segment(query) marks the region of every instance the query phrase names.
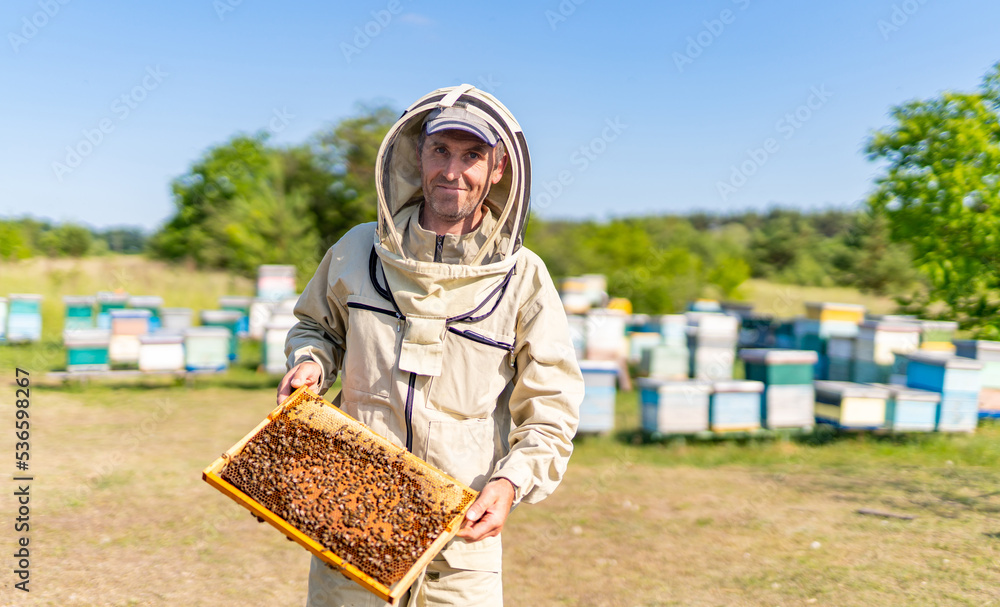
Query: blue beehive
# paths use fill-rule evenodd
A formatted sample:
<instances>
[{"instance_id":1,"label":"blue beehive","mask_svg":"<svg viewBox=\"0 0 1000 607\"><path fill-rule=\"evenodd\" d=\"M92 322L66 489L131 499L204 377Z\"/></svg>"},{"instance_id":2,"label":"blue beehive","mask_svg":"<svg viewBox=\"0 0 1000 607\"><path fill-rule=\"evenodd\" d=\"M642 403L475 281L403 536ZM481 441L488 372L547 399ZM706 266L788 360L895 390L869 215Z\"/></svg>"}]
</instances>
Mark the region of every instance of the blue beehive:
<instances>
[{"instance_id":1,"label":"blue beehive","mask_svg":"<svg viewBox=\"0 0 1000 607\"><path fill-rule=\"evenodd\" d=\"M889 390L889 397L886 404L886 425L887 429L899 432L932 432L936 428L940 409L941 395L935 392L902 386L881 384L871 384Z\"/></svg>"},{"instance_id":2,"label":"blue beehive","mask_svg":"<svg viewBox=\"0 0 1000 607\"><path fill-rule=\"evenodd\" d=\"M972 359L920 352L907 355L907 386L941 393L941 404L937 430L944 431L973 432L977 425L979 414L979 399L982 383L982 363Z\"/></svg>"},{"instance_id":3,"label":"blue beehive","mask_svg":"<svg viewBox=\"0 0 1000 607\"><path fill-rule=\"evenodd\" d=\"M648 378L639 378L642 422L642 426L645 431L656 434L692 434L709 430L709 408L712 386L710 382L694 380L690 381L667 381Z\"/></svg>"},{"instance_id":4,"label":"blue beehive","mask_svg":"<svg viewBox=\"0 0 1000 607\"><path fill-rule=\"evenodd\" d=\"M583 433L609 433L614 429L616 382L619 366L615 361L598 361L584 360L579 362L585 385L585 393L580 409L580 420L578 432Z\"/></svg>"},{"instance_id":5,"label":"blue beehive","mask_svg":"<svg viewBox=\"0 0 1000 607\"><path fill-rule=\"evenodd\" d=\"M33 294L10 294L9 299L9 304L6 331L6 340L10 342L36 342L41 340L42 327L41 304L42 296Z\"/></svg>"},{"instance_id":6,"label":"blue beehive","mask_svg":"<svg viewBox=\"0 0 1000 607\"><path fill-rule=\"evenodd\" d=\"M717 432L758 430L761 425L763 382L758 381L730 380L713 382L710 403L709 421L711 430Z\"/></svg>"},{"instance_id":7,"label":"blue beehive","mask_svg":"<svg viewBox=\"0 0 1000 607\"><path fill-rule=\"evenodd\" d=\"M8 301L6 297L0 297L0 344L6 340L6 330L8 311Z\"/></svg>"}]
</instances>

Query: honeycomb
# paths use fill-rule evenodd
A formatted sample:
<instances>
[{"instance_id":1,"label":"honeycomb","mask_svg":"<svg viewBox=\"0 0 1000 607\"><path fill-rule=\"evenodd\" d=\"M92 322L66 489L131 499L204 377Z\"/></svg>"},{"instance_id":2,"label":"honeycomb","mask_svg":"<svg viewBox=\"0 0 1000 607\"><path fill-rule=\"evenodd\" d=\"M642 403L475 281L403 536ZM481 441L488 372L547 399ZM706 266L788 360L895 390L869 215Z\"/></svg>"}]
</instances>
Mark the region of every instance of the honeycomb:
<instances>
[{"instance_id":1,"label":"honeycomb","mask_svg":"<svg viewBox=\"0 0 1000 607\"><path fill-rule=\"evenodd\" d=\"M388 588L404 576L439 536L453 530L457 519L477 494L377 435L311 393L303 391L292 396L286 405L227 462L221 472L222 478L340 558Z\"/></svg>"}]
</instances>

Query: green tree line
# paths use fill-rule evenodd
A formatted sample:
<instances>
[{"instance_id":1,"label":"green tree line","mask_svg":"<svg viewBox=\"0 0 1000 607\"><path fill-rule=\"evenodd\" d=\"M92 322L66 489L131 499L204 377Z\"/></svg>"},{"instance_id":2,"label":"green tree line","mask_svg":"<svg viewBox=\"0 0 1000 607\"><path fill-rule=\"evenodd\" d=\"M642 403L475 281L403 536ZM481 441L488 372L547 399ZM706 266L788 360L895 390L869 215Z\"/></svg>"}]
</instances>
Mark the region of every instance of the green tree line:
<instances>
[{"instance_id":1,"label":"green tree line","mask_svg":"<svg viewBox=\"0 0 1000 607\"><path fill-rule=\"evenodd\" d=\"M60 257L78 257L111 253L135 254L145 251L147 235L140 227L113 227L102 229L94 229L77 223L65 223L57 224L47 221L30 218L13 219L0 219L0 260L13 261L37 256Z\"/></svg>"}]
</instances>

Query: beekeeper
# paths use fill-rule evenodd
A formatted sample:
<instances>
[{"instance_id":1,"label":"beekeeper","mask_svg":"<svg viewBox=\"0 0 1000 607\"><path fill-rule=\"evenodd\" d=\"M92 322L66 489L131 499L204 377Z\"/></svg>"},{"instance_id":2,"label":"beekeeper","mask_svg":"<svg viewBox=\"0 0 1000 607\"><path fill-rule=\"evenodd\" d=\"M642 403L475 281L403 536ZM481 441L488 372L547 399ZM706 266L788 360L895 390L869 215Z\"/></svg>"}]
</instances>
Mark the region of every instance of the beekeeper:
<instances>
[{"instance_id":1,"label":"beekeeper","mask_svg":"<svg viewBox=\"0 0 1000 607\"><path fill-rule=\"evenodd\" d=\"M299 321L287 337L288 371L278 388L279 401L303 384L324 393L341 373L342 387L333 402L376 432L480 492L460 532L409 590L408 605L502 605L500 532L513 504L538 502L550 494L562 479L571 451L584 389L561 301L541 259L521 245L529 209L530 165L522 130L507 109L492 96L467 85L434 91L413 104L387 133L377 156L378 221L355 227L330 248L294 308ZM309 580L309 606L378 605L378 599L313 557Z\"/></svg>"}]
</instances>

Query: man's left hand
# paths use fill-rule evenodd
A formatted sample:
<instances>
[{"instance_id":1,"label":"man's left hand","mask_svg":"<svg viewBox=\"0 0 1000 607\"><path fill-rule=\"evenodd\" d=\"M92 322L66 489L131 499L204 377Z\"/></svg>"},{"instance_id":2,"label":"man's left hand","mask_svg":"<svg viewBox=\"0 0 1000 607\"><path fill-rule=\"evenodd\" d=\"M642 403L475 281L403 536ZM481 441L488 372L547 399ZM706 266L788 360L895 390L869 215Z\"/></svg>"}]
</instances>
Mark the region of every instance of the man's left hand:
<instances>
[{"instance_id":1,"label":"man's left hand","mask_svg":"<svg viewBox=\"0 0 1000 607\"><path fill-rule=\"evenodd\" d=\"M488 483L484 488L468 511L458 536L468 541L473 542L486 538L499 535L512 506L515 495L514 487L511 482L503 478L499 478Z\"/></svg>"}]
</instances>

